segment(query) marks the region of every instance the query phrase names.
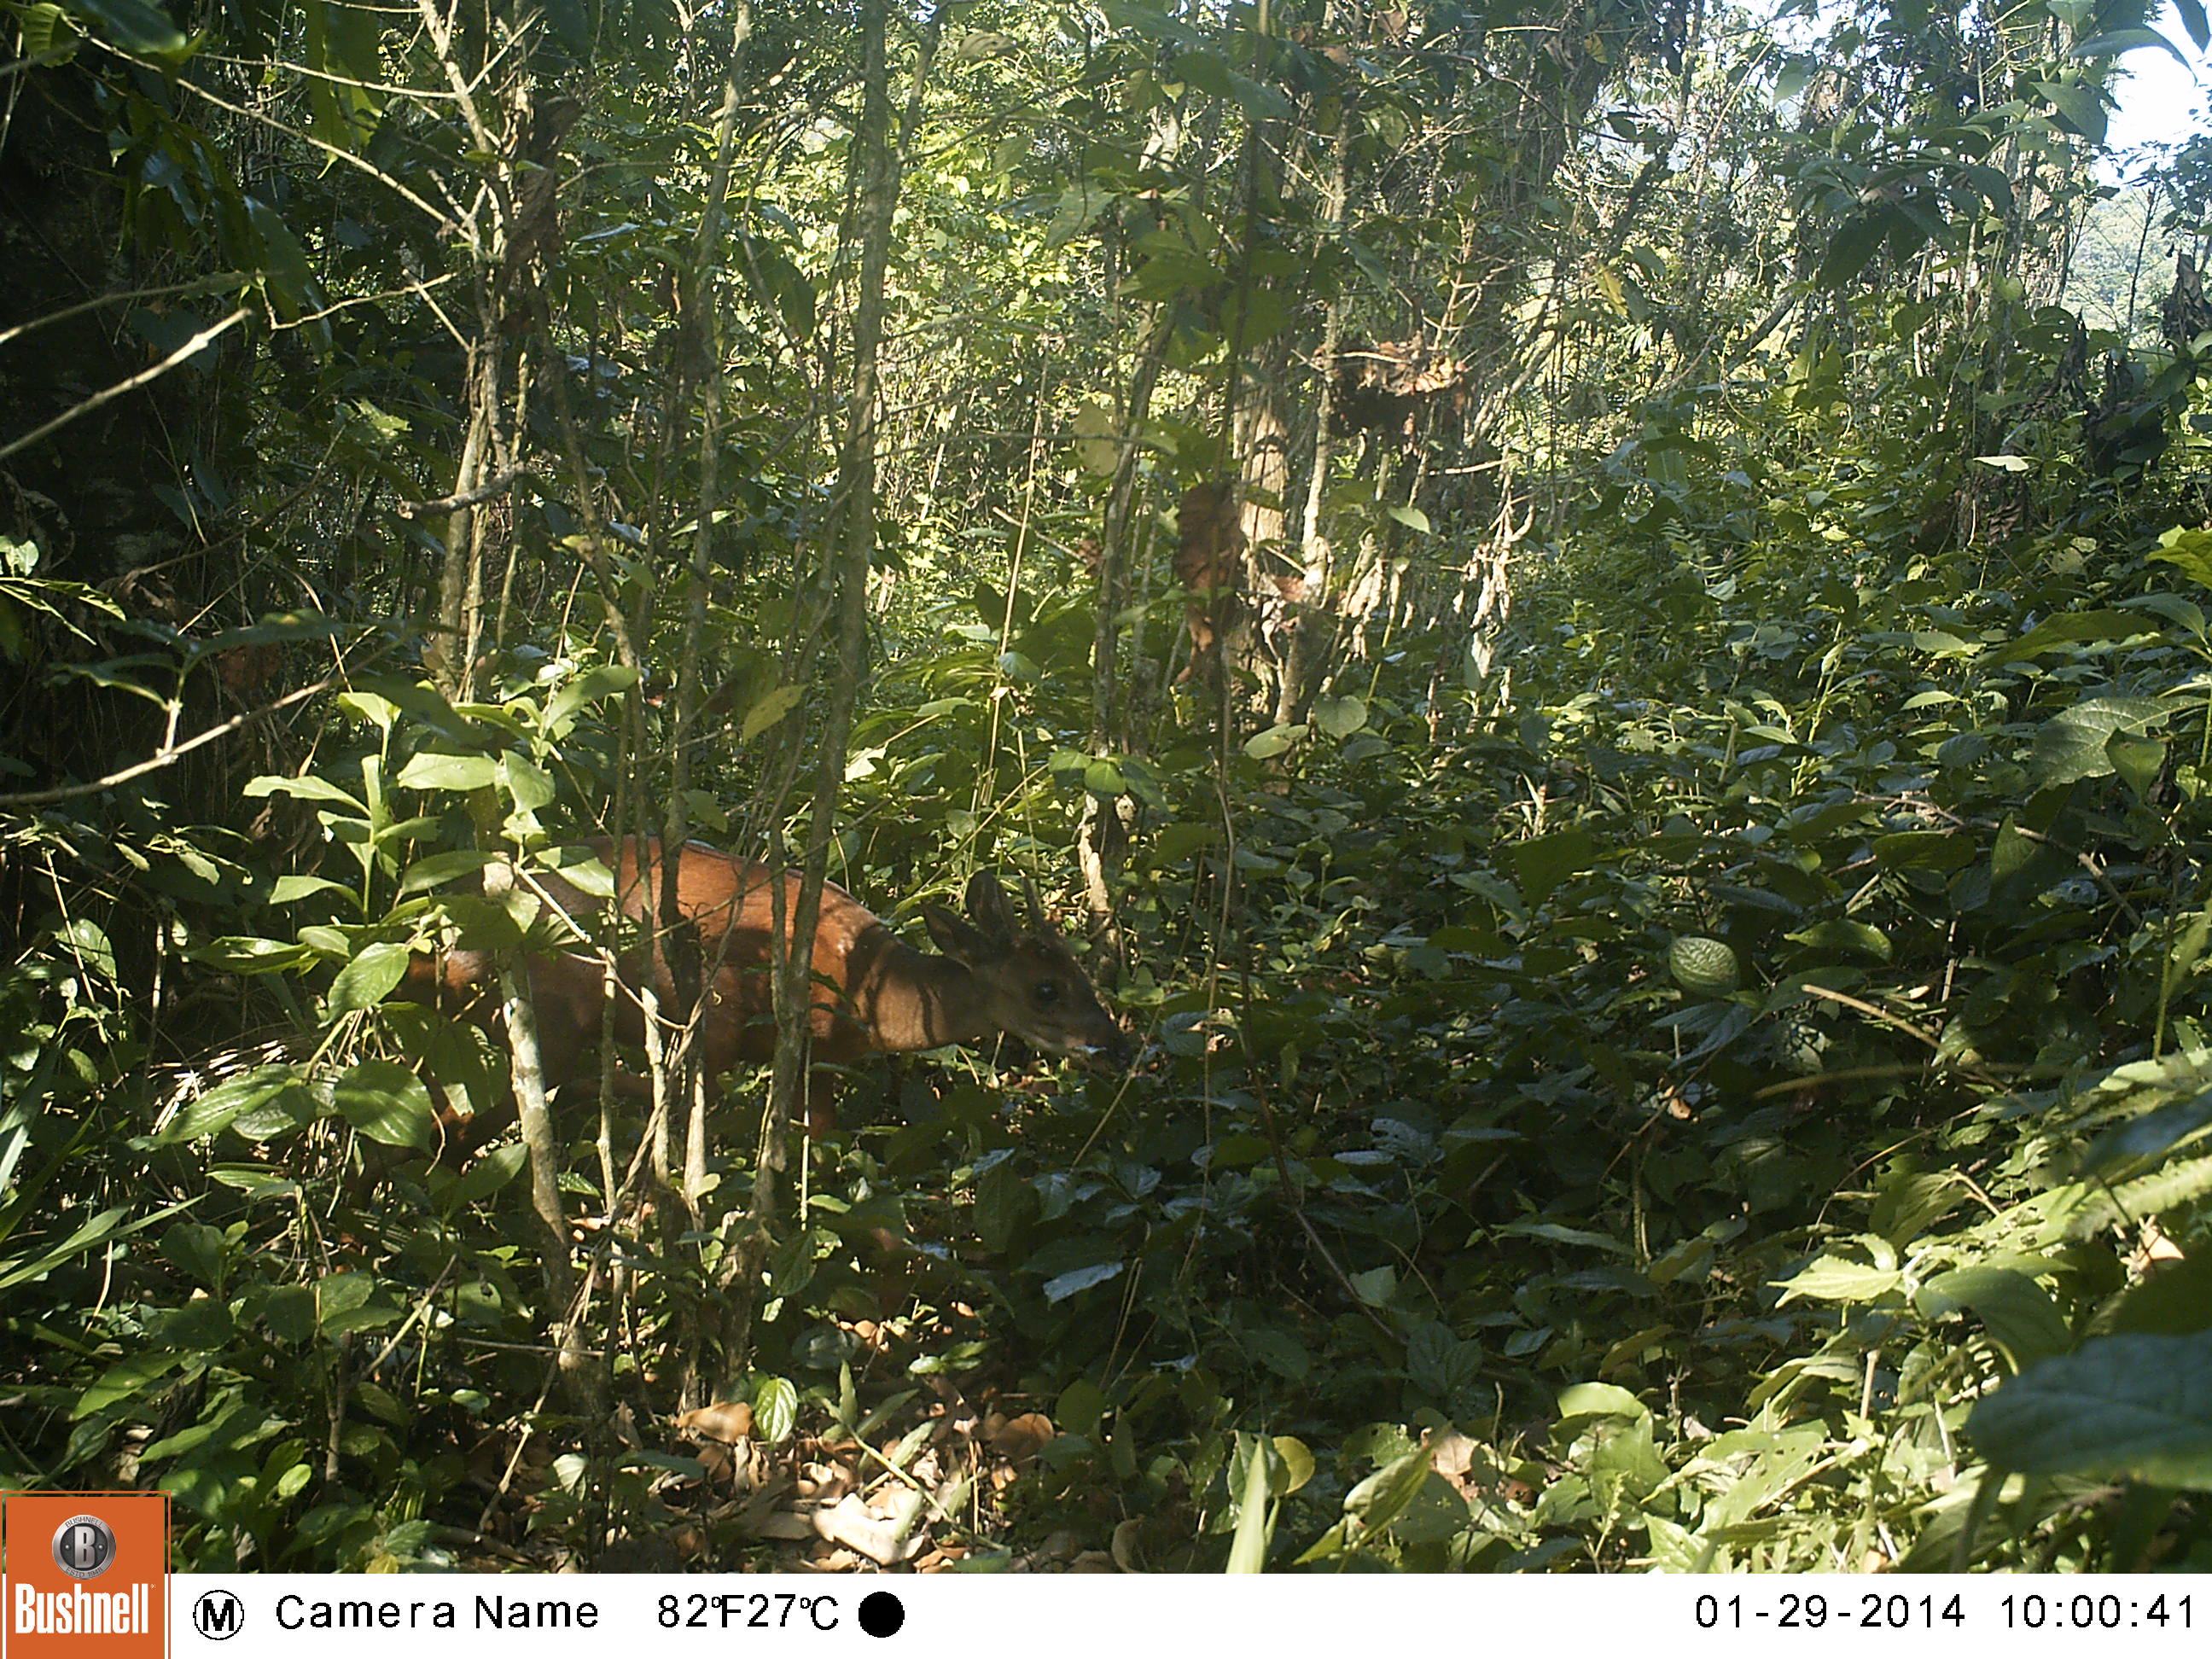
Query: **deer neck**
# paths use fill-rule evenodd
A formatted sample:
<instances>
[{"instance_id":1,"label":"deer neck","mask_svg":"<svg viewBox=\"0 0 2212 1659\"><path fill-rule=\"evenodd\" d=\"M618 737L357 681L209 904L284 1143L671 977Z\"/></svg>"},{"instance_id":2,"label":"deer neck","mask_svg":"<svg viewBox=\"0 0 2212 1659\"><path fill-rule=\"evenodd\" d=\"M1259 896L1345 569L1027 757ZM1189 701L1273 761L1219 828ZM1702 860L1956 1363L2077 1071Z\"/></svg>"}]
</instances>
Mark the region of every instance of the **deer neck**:
<instances>
[{"instance_id":1,"label":"deer neck","mask_svg":"<svg viewBox=\"0 0 2212 1659\"><path fill-rule=\"evenodd\" d=\"M972 1042L994 1034L998 1029L981 1010L976 978L968 968L947 957L921 952L882 930L878 949L867 953L872 959L853 963L856 971L848 983L852 1007L868 1033L870 1047L880 1053L902 1053Z\"/></svg>"}]
</instances>

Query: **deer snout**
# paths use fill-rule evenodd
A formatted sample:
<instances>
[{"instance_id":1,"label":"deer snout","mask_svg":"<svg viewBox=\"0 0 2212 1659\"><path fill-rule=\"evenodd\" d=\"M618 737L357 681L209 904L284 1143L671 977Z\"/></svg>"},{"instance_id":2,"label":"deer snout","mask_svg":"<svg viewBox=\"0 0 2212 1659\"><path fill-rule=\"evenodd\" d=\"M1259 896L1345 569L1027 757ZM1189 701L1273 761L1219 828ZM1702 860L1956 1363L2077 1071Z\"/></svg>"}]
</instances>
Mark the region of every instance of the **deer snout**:
<instances>
[{"instance_id":1,"label":"deer snout","mask_svg":"<svg viewBox=\"0 0 2212 1659\"><path fill-rule=\"evenodd\" d=\"M1138 1051L1136 1043L1120 1025L1108 1021L1097 1035L1097 1040L1079 1045L1072 1051L1118 1070L1127 1070L1133 1065Z\"/></svg>"}]
</instances>

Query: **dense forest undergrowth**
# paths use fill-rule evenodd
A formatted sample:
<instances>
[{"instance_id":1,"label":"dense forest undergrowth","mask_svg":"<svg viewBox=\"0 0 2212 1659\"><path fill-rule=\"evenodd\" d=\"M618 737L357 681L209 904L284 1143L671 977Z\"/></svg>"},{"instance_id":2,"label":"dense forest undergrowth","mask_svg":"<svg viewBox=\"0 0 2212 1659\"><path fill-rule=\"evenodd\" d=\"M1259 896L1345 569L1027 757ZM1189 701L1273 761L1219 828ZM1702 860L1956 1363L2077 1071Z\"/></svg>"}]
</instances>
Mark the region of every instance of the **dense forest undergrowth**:
<instances>
[{"instance_id":1,"label":"dense forest undergrowth","mask_svg":"<svg viewBox=\"0 0 2212 1659\"><path fill-rule=\"evenodd\" d=\"M173 6L13 4L18 52L0 133L0 229L21 314L0 314L0 1486L174 1492L183 1566L284 1569L2195 1570L2212 1563L2212 1029L2204 992L2212 929L2212 538L2202 145L2162 156L2138 188L2142 304L2064 307L2116 58L2156 46L2138 9L1529 8L836 6L795 13ZM836 1125L800 1135L804 1021L784 1018L775 1063L709 1076L696 1050L696 929L673 927L665 1022L542 1100L532 1079L580 1033L524 965L608 940L564 936L530 890L552 870L604 899L581 844L606 833L689 839L789 866L801 929L825 873L916 944L973 945L941 912L987 868L1072 945L1138 1050L1129 1066L1042 1060L1011 1040L838 1066ZM420 974L474 951L504 1020L458 1018ZM467 1145L459 1121L513 1097L521 1128Z\"/></svg>"}]
</instances>

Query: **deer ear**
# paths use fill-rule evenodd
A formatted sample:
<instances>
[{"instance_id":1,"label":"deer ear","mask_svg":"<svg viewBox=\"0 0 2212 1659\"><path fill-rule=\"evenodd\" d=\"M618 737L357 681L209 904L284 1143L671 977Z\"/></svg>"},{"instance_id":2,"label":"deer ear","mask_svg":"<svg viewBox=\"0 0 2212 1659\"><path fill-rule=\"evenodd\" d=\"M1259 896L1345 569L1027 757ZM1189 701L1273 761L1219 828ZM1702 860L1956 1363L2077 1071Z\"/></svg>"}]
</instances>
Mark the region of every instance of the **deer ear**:
<instances>
[{"instance_id":1,"label":"deer ear","mask_svg":"<svg viewBox=\"0 0 2212 1659\"><path fill-rule=\"evenodd\" d=\"M955 960L968 962L982 955L986 941L982 936L951 912L935 905L925 904L921 908L927 931L941 952Z\"/></svg>"},{"instance_id":2,"label":"deer ear","mask_svg":"<svg viewBox=\"0 0 2212 1659\"><path fill-rule=\"evenodd\" d=\"M994 872L984 869L972 877L966 890L966 902L970 915L985 934L1000 939L1010 939L1019 932L1006 895Z\"/></svg>"}]
</instances>

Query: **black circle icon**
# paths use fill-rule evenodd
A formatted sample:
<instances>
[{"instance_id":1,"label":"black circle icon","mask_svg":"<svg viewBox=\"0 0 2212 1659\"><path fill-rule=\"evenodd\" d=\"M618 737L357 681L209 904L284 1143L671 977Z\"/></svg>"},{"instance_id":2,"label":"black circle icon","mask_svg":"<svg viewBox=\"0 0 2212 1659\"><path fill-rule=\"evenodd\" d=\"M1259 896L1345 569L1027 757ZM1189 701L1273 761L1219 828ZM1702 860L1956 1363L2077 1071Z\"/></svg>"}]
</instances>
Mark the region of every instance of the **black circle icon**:
<instances>
[{"instance_id":1,"label":"black circle icon","mask_svg":"<svg viewBox=\"0 0 2212 1659\"><path fill-rule=\"evenodd\" d=\"M194 1602L191 1613L192 1627L205 1639L223 1642L238 1634L243 1625L244 1603L236 1595L226 1589L218 1589L204 1592Z\"/></svg>"},{"instance_id":2,"label":"black circle icon","mask_svg":"<svg viewBox=\"0 0 2212 1659\"><path fill-rule=\"evenodd\" d=\"M902 1602L896 1595L878 1590L866 1595L860 1602L858 1617L860 1626L866 1634L878 1638L888 1638L896 1633L904 1623L905 1613Z\"/></svg>"}]
</instances>

